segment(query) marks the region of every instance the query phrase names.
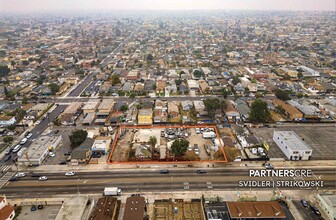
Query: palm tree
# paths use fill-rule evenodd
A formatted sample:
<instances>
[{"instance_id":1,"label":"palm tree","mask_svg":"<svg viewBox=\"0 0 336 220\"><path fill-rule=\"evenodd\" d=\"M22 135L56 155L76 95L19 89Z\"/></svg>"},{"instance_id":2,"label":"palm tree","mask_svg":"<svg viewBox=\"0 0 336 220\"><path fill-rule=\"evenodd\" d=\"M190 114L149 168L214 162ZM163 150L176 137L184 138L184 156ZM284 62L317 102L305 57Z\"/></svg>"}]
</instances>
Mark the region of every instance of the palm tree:
<instances>
[{"instance_id":1,"label":"palm tree","mask_svg":"<svg viewBox=\"0 0 336 220\"><path fill-rule=\"evenodd\" d=\"M152 159L153 161L154 153L154 148L157 143L157 138L154 136L150 136L149 141L150 146L151 144L152 149L151 150L152 155Z\"/></svg>"}]
</instances>

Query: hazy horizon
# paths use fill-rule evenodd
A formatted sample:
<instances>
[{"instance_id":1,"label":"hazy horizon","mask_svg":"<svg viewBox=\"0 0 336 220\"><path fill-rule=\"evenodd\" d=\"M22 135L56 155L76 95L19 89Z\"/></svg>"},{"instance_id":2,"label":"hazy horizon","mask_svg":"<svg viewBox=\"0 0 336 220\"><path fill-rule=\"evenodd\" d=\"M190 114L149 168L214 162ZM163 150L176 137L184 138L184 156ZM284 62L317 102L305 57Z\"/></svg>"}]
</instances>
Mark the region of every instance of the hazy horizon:
<instances>
[{"instance_id":1,"label":"hazy horizon","mask_svg":"<svg viewBox=\"0 0 336 220\"><path fill-rule=\"evenodd\" d=\"M72 10L76 11L85 10L160 10L231 10L277 10L312 11L335 11L335 0L290 0L272 0L274 1L266 0L188 0L123 0L122 2L118 2L107 0L27 0L0 0L0 11L7 12L41 12L66 10L67 11Z\"/></svg>"}]
</instances>

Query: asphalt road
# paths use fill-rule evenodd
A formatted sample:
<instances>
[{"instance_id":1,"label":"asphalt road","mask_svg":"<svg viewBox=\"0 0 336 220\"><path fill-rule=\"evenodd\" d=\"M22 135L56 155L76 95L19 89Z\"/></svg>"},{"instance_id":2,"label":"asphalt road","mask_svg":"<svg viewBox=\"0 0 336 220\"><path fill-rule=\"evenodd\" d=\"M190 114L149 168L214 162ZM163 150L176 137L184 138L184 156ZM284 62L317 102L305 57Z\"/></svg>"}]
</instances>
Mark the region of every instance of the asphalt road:
<instances>
[{"instance_id":1,"label":"asphalt road","mask_svg":"<svg viewBox=\"0 0 336 220\"><path fill-rule=\"evenodd\" d=\"M238 188L238 181L243 180L271 180L271 177L257 178L248 176L248 170L244 170L231 168L223 169L207 169L207 174L200 174L196 173L196 169L170 170L170 174L160 174L158 170L141 170L123 171L89 172L77 172L75 176L65 176L64 172L60 173L41 172L40 175L44 175L48 177L48 181L38 181L38 178L31 177L30 174L18 181L12 182L8 182L0 191L10 197L41 197L47 195L78 193L102 193L104 187L117 186L126 192L135 193L138 191L189 191L212 190L216 191L221 190L249 190L249 187L243 188ZM314 169L313 171L316 176L322 175L321 179L325 181L325 188L335 189L335 169ZM272 178L275 180L293 180L293 178ZM253 190L266 190L260 187L258 188L253 188Z\"/></svg>"},{"instance_id":2,"label":"asphalt road","mask_svg":"<svg viewBox=\"0 0 336 220\"><path fill-rule=\"evenodd\" d=\"M301 201L297 200L293 200L293 202L295 206L300 213L303 218L303 219L308 220L319 220L320 218L309 208L305 208L301 203Z\"/></svg>"},{"instance_id":3,"label":"asphalt road","mask_svg":"<svg viewBox=\"0 0 336 220\"><path fill-rule=\"evenodd\" d=\"M79 96L87 85L91 82L93 78L97 73L98 72L93 71L91 72L90 72L88 76L79 84L78 84L76 88L71 91L67 96L68 97L75 97Z\"/></svg>"},{"instance_id":4,"label":"asphalt road","mask_svg":"<svg viewBox=\"0 0 336 220\"><path fill-rule=\"evenodd\" d=\"M24 147L29 148L29 147L34 139L38 138L48 127L48 125L51 121L52 122L58 117L62 110L63 110L68 106L66 105L58 105L49 115L48 117L46 114L46 118L43 120L31 130L32 136L23 146L22 144L22 148ZM10 160L6 162L4 161L6 156L0 159L0 165L10 165L14 163L12 162L14 161ZM16 157L16 153L11 153L12 158ZM22 140L17 140L20 141Z\"/></svg>"}]
</instances>

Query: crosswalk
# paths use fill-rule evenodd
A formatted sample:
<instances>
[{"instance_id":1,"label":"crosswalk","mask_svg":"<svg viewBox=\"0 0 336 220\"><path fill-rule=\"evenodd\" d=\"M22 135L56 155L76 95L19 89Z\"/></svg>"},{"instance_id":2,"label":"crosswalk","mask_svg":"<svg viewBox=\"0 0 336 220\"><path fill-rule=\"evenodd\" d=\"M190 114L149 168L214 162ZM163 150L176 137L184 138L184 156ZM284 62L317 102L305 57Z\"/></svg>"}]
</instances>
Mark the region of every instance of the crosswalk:
<instances>
[{"instance_id":1,"label":"crosswalk","mask_svg":"<svg viewBox=\"0 0 336 220\"><path fill-rule=\"evenodd\" d=\"M0 173L4 173L8 171L11 167L11 165L1 165L0 168Z\"/></svg>"},{"instance_id":2,"label":"crosswalk","mask_svg":"<svg viewBox=\"0 0 336 220\"><path fill-rule=\"evenodd\" d=\"M6 172L0 179L0 190L8 181L8 180L16 174L16 172Z\"/></svg>"}]
</instances>

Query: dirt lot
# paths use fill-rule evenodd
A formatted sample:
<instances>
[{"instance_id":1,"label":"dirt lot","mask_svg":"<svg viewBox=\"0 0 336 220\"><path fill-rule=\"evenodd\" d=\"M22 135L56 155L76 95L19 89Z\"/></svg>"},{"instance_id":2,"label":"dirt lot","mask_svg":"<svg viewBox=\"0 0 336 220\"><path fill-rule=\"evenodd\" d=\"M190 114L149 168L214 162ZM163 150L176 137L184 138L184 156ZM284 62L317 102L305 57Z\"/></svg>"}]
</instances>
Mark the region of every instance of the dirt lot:
<instances>
[{"instance_id":1,"label":"dirt lot","mask_svg":"<svg viewBox=\"0 0 336 220\"><path fill-rule=\"evenodd\" d=\"M133 140L134 136L134 133L131 131L134 129L123 129L119 135L118 141L116 146L112 157L112 161L127 161L128 157L128 154L130 149L130 145Z\"/></svg>"},{"instance_id":2,"label":"dirt lot","mask_svg":"<svg viewBox=\"0 0 336 220\"><path fill-rule=\"evenodd\" d=\"M335 125L303 124L285 124L274 128L252 128L251 130L261 141L265 141L270 145L269 156L271 158L285 158L285 156L272 139L274 130L282 130L280 131L292 130L298 134L313 150L312 156L312 160L336 160L335 147L335 139L336 129Z\"/></svg>"}]
</instances>

